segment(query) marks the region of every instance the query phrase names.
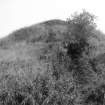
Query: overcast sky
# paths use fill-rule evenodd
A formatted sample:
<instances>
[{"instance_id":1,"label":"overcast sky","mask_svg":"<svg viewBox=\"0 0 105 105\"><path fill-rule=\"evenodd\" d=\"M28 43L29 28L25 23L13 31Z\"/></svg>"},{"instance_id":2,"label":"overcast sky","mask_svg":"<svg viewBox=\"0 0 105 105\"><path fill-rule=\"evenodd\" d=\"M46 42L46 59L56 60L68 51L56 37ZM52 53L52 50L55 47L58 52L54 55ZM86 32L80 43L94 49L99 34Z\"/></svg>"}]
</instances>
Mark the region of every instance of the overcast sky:
<instances>
[{"instance_id":1,"label":"overcast sky","mask_svg":"<svg viewBox=\"0 0 105 105\"><path fill-rule=\"evenodd\" d=\"M25 26L29 26L39 22L41 22L52 19L62 19L66 20L70 15L77 11L82 11L80 10L85 9L91 13L92 13L98 17L97 22L98 27L104 32L105 32L105 28L104 30L105 24L105 4L104 2L105 0L0 0L0 37L3 37L7 35L17 29L21 28Z\"/></svg>"}]
</instances>

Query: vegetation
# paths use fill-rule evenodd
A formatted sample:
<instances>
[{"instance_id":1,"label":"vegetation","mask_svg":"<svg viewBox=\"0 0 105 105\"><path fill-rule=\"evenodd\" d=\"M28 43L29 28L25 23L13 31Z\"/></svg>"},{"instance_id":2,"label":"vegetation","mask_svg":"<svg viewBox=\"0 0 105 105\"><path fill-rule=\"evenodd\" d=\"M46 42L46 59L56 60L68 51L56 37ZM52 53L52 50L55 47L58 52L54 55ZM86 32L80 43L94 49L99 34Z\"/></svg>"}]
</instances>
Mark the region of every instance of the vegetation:
<instances>
[{"instance_id":1,"label":"vegetation","mask_svg":"<svg viewBox=\"0 0 105 105\"><path fill-rule=\"evenodd\" d=\"M0 63L0 105L104 105L105 103L105 61L104 56L105 42L105 36L101 32L96 29L96 25L94 21L95 16L85 11L81 12L83 13L73 15L73 17L69 18L66 22L58 20L45 22L37 26L28 27L15 32L6 38L1 40L0 47L0 58L1 56Z\"/></svg>"}]
</instances>

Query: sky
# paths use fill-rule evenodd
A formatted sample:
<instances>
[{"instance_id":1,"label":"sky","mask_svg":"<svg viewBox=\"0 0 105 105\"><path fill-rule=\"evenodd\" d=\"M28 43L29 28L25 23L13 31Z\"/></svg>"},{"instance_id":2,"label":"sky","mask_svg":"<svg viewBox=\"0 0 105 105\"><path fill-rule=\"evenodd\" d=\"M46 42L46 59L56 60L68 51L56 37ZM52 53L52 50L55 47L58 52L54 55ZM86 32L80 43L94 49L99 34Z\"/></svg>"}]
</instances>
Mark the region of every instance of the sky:
<instances>
[{"instance_id":1,"label":"sky","mask_svg":"<svg viewBox=\"0 0 105 105\"><path fill-rule=\"evenodd\" d=\"M41 22L48 20L55 19L60 19L65 20L71 16L74 12L81 12L82 9L84 9L89 12L97 16L97 20L96 22L99 29L105 33L105 28L104 30L105 24L105 14L104 12L105 8L105 4L104 2L105 0L0 0L0 38L4 37L8 35L14 31L23 27L29 26Z\"/></svg>"}]
</instances>

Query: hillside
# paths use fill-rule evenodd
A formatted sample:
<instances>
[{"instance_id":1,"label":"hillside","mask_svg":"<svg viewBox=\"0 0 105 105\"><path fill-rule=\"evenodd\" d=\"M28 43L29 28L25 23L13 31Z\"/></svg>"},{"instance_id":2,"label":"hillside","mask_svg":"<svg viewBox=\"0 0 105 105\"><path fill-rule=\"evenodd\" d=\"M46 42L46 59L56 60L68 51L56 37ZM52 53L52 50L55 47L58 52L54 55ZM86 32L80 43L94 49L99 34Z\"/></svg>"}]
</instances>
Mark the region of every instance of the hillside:
<instances>
[{"instance_id":1,"label":"hillside","mask_svg":"<svg viewBox=\"0 0 105 105\"><path fill-rule=\"evenodd\" d=\"M81 16L84 16L85 12L83 15L79 15L81 17L80 21L79 25L84 25L83 27L85 31L81 31L80 26L78 26L78 22L75 18L69 22L77 22L75 23L70 23L66 21L60 20L51 20L17 30L13 32L6 37L0 40L0 105L91 105L105 105L104 93L105 95L105 38L104 34L95 28L90 24L85 26L81 21L85 22Z\"/></svg>"}]
</instances>

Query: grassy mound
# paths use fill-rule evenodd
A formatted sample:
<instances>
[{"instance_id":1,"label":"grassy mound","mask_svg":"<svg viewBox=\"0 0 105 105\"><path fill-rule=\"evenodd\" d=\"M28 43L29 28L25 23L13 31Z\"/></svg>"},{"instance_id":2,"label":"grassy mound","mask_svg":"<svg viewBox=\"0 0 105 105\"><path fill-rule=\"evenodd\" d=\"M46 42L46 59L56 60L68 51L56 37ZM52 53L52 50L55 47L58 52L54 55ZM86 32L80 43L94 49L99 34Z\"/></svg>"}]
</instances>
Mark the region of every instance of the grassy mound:
<instances>
[{"instance_id":1,"label":"grassy mound","mask_svg":"<svg viewBox=\"0 0 105 105\"><path fill-rule=\"evenodd\" d=\"M16 31L12 33L6 38L0 40L0 105L104 105L105 103L105 64L104 60L105 52L105 37L103 33L96 29L96 25L94 22L94 16L84 10L82 13L75 15L71 18L67 19L67 21L55 20L49 21L21 29Z\"/></svg>"}]
</instances>

